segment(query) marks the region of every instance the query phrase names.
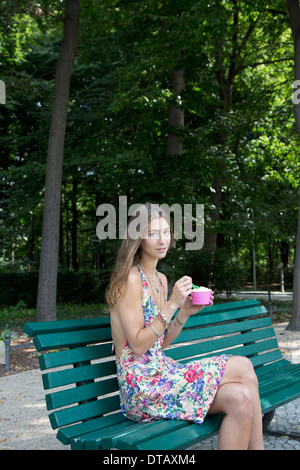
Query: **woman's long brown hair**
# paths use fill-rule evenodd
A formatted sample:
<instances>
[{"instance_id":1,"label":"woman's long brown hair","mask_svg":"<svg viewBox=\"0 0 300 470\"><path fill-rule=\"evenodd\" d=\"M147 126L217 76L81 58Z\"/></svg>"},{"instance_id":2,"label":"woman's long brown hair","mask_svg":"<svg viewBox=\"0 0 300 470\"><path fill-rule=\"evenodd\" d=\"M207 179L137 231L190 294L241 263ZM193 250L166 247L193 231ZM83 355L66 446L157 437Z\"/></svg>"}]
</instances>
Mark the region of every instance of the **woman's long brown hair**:
<instances>
[{"instance_id":1,"label":"woman's long brown hair","mask_svg":"<svg viewBox=\"0 0 300 470\"><path fill-rule=\"evenodd\" d=\"M122 242L117 254L115 266L111 278L106 295L106 300L110 308L118 304L122 292L122 288L126 282L131 268L139 263L141 251L140 250L141 239L146 236L148 231L149 222L153 219L158 217L162 217L166 219L170 227L171 235L171 242L172 244L173 234L169 215L157 205L149 202L141 205L136 211L135 215L131 217L128 223L126 233L126 237ZM131 223L139 216L141 221L145 221L145 226L139 228L140 236L136 239L131 237L129 228Z\"/></svg>"}]
</instances>

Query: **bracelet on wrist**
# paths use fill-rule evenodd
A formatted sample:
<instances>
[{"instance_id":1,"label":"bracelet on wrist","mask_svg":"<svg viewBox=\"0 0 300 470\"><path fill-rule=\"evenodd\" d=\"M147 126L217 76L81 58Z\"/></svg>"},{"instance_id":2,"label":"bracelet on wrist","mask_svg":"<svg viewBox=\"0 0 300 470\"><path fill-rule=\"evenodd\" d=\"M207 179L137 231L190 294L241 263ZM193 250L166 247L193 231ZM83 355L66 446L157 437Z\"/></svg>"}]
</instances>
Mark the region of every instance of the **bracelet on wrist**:
<instances>
[{"instance_id":1,"label":"bracelet on wrist","mask_svg":"<svg viewBox=\"0 0 300 470\"><path fill-rule=\"evenodd\" d=\"M161 334L157 332L157 331L151 322L150 325L149 325L152 330L154 334L160 338L161 337L163 333L161 333Z\"/></svg>"},{"instance_id":2,"label":"bracelet on wrist","mask_svg":"<svg viewBox=\"0 0 300 470\"><path fill-rule=\"evenodd\" d=\"M166 330L169 326L169 323L164 314L159 310L158 314L157 312L157 316L156 318L162 323Z\"/></svg>"},{"instance_id":3,"label":"bracelet on wrist","mask_svg":"<svg viewBox=\"0 0 300 470\"><path fill-rule=\"evenodd\" d=\"M179 319L179 312L176 317L175 318L175 319L179 326L180 324L181 327L185 325L183 324L185 324L187 320L186 321L182 323Z\"/></svg>"}]
</instances>

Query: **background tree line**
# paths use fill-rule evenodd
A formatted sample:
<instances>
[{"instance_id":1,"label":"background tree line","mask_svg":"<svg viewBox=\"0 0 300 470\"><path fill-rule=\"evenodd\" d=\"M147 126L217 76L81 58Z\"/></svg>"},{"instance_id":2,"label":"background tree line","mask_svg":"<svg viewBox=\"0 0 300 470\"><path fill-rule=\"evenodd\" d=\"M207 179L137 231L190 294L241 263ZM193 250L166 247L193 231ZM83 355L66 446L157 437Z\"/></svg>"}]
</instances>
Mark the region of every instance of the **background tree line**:
<instances>
[{"instance_id":1,"label":"background tree line","mask_svg":"<svg viewBox=\"0 0 300 470\"><path fill-rule=\"evenodd\" d=\"M165 268L174 279L185 270L201 283L212 282L218 289L242 287L252 282L253 248L256 252L258 285L265 287L279 282L279 272L283 267L291 287L296 244L299 176L299 147L291 98L294 75L294 46L286 0L278 0L269 5L262 1L214 0L210 2L151 0L144 2L128 0L113 1L81 0L78 44L70 83L61 190L60 231L58 257L60 270L101 272L106 280L112 266L118 241L96 239L96 208L103 202L117 205L120 194L128 196L128 205L150 199L158 203L203 203L205 207L205 247L197 253L184 251L184 241L177 241L177 250L170 253ZM9 0L2 3L0 9L0 79L6 82L7 104L0 107L0 140L1 174L0 189L1 271L35 271L39 268L44 200L46 159L54 92L55 72L64 31L64 1L44 0L40 3Z\"/></svg>"}]
</instances>

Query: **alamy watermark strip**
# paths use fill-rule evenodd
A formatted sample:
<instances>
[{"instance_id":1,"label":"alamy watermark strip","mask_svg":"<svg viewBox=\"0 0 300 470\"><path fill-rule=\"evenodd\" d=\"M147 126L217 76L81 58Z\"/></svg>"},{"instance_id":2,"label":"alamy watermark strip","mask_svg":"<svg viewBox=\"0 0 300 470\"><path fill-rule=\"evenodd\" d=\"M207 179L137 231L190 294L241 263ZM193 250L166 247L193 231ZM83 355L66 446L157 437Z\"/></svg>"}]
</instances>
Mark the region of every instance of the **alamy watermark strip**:
<instances>
[{"instance_id":1,"label":"alamy watermark strip","mask_svg":"<svg viewBox=\"0 0 300 470\"><path fill-rule=\"evenodd\" d=\"M97 237L101 240L110 239L124 239L128 236L133 239L142 238L147 238L147 234L141 233L141 227L147 226L148 215L147 211L141 210L142 204L133 204L128 209L127 196L119 196L119 200L118 217L116 209L112 204L106 203L99 205L95 215L102 217L96 228ZM202 248L204 243L204 204L184 204L183 207L179 204L175 203L170 206L166 203L159 205L153 205L153 216L161 211L161 213L166 215L169 220L173 214L174 240L185 239L185 250L198 250ZM128 216L135 216L135 218L129 225L127 230Z\"/></svg>"},{"instance_id":2,"label":"alamy watermark strip","mask_svg":"<svg viewBox=\"0 0 300 470\"><path fill-rule=\"evenodd\" d=\"M0 80L0 104L6 104L6 87L4 81Z\"/></svg>"}]
</instances>

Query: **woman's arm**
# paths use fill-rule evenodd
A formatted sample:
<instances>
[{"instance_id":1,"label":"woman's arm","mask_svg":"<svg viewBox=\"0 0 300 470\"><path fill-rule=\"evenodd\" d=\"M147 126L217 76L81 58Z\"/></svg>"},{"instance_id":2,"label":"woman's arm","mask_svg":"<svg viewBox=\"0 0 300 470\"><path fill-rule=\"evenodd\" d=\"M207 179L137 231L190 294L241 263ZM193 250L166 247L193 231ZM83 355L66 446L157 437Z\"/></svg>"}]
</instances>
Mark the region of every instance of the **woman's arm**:
<instances>
[{"instance_id":1,"label":"woman's arm","mask_svg":"<svg viewBox=\"0 0 300 470\"><path fill-rule=\"evenodd\" d=\"M166 333L162 347L165 348L173 342L177 337L180 333L182 329L188 318L182 314L180 314L180 310L174 319L169 326Z\"/></svg>"},{"instance_id":2,"label":"woman's arm","mask_svg":"<svg viewBox=\"0 0 300 470\"><path fill-rule=\"evenodd\" d=\"M205 306L196 305L192 304L192 300L189 295L185 300L179 311L174 319L171 323L167 331L164 339L163 348L165 348L173 342L177 337L181 331L184 325L190 316L202 310ZM213 305L213 295L212 297L209 306Z\"/></svg>"},{"instance_id":3,"label":"woman's arm","mask_svg":"<svg viewBox=\"0 0 300 470\"><path fill-rule=\"evenodd\" d=\"M180 332L185 322L186 322L188 318L189 317L180 319L179 313L178 311L178 315L175 318L170 324L165 335L164 341L163 344L163 348L167 347L169 345L176 339ZM167 298L168 296L168 282L166 277L163 273L159 273L163 283L165 289L166 295ZM177 318L179 321L175 320Z\"/></svg>"},{"instance_id":4,"label":"woman's arm","mask_svg":"<svg viewBox=\"0 0 300 470\"><path fill-rule=\"evenodd\" d=\"M186 322L189 317L181 306L180 310L174 319L170 324L165 335L163 344L163 348L164 348L171 344L177 337L181 331L182 327ZM175 311L179 308L181 304L185 303L192 289L192 280L189 276L185 276L175 283L171 296L175 295L178 301L178 305ZM160 273L164 286L168 286L167 278L164 274ZM165 287L166 293L167 291L167 287Z\"/></svg>"},{"instance_id":5,"label":"woman's arm","mask_svg":"<svg viewBox=\"0 0 300 470\"><path fill-rule=\"evenodd\" d=\"M156 341L159 335L163 334L164 327L160 321L156 317L151 324L152 328L150 326L144 327L144 319L141 300L142 298L142 281L139 273L133 270L130 271L126 285L123 290L121 299L118 306L118 310L122 327L131 349L135 355L142 356L147 350L151 348ZM171 319L178 307L172 298L164 306L162 311L168 321Z\"/></svg>"}]
</instances>

